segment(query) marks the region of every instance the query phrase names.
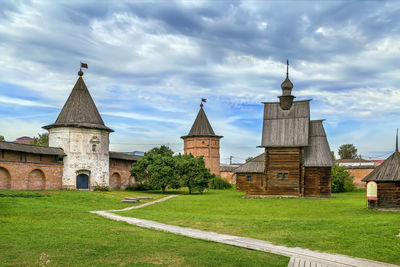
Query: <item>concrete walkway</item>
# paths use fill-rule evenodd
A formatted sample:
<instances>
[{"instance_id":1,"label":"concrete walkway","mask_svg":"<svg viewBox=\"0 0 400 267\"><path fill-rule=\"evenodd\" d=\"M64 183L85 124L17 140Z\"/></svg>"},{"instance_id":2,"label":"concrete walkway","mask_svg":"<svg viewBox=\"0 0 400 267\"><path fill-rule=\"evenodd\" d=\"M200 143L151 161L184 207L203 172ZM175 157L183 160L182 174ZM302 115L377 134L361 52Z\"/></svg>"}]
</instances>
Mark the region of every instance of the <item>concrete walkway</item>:
<instances>
[{"instance_id":1,"label":"concrete walkway","mask_svg":"<svg viewBox=\"0 0 400 267\"><path fill-rule=\"evenodd\" d=\"M139 208L161 202L176 196L175 194L170 196L140 205L119 210L101 211L91 211L91 213L97 214L106 218L118 221L123 221L141 227L163 231L190 237L193 238L206 240L261 251L290 257L289 267L328 267L349 266L372 267L391 267L400 266L360 258L356 258L339 254L333 254L313 251L301 248L294 248L276 245L266 241L244 237L221 234L213 232L204 231L191 228L171 225L160 223L154 221L122 216L111 213L113 212L122 211Z\"/></svg>"}]
</instances>

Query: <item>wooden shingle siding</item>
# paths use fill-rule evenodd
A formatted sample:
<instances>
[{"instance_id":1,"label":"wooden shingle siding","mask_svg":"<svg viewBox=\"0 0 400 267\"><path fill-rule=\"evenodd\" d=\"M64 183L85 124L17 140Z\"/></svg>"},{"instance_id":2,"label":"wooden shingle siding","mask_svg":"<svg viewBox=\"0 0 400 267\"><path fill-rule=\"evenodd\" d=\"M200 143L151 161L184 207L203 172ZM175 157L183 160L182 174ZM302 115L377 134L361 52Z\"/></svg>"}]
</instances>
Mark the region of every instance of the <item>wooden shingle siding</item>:
<instances>
[{"instance_id":1,"label":"wooden shingle siding","mask_svg":"<svg viewBox=\"0 0 400 267\"><path fill-rule=\"evenodd\" d=\"M305 147L305 160L304 165L307 167L332 167L334 164L329 145L326 136L322 122L322 120L315 120L310 122L310 129L309 146Z\"/></svg>"}]
</instances>

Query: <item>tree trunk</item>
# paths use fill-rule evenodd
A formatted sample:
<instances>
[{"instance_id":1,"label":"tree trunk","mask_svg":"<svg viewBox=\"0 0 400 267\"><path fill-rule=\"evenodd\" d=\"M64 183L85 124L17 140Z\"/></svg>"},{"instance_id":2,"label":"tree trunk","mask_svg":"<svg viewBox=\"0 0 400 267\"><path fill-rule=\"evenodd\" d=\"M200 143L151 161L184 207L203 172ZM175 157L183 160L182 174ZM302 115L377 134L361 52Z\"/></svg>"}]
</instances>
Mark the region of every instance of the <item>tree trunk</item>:
<instances>
[{"instance_id":1,"label":"tree trunk","mask_svg":"<svg viewBox=\"0 0 400 267\"><path fill-rule=\"evenodd\" d=\"M190 195L191 193L191 188L192 187L188 186L189 192Z\"/></svg>"},{"instance_id":2,"label":"tree trunk","mask_svg":"<svg viewBox=\"0 0 400 267\"><path fill-rule=\"evenodd\" d=\"M163 195L165 192L166 186L162 186L161 188L162 190Z\"/></svg>"}]
</instances>

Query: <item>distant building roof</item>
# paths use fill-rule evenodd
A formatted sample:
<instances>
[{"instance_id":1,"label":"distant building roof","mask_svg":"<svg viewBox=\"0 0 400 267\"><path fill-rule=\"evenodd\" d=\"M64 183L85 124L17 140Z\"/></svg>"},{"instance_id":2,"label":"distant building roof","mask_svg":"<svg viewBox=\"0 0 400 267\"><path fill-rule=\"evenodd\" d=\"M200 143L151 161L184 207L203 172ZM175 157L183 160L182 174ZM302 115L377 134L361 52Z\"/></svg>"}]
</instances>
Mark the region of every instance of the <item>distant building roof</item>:
<instances>
[{"instance_id":1,"label":"distant building roof","mask_svg":"<svg viewBox=\"0 0 400 267\"><path fill-rule=\"evenodd\" d=\"M65 156L66 155L62 149L61 148L51 147L36 146L32 145L15 143L13 142L9 142L1 141L0 144L0 150L5 150L30 153L36 154L53 155Z\"/></svg>"},{"instance_id":2,"label":"distant building roof","mask_svg":"<svg viewBox=\"0 0 400 267\"><path fill-rule=\"evenodd\" d=\"M183 139L189 137L199 137L203 136L210 137L217 137L222 138L222 136L217 136L214 132L210 123L203 109L203 104L200 104L200 109L196 118L188 135L180 137Z\"/></svg>"},{"instance_id":3,"label":"distant building roof","mask_svg":"<svg viewBox=\"0 0 400 267\"><path fill-rule=\"evenodd\" d=\"M303 101L294 101L290 109L286 110L282 109L279 102L264 102L264 109L263 130L262 134L261 147L290 147L309 146L309 127L310 115L309 100L305 100Z\"/></svg>"},{"instance_id":4,"label":"distant building roof","mask_svg":"<svg viewBox=\"0 0 400 267\"><path fill-rule=\"evenodd\" d=\"M388 158L381 164L375 168L372 172L365 177L362 181L366 182L371 181L380 181L385 182L400 181L400 153L396 151Z\"/></svg>"},{"instance_id":5,"label":"distant building roof","mask_svg":"<svg viewBox=\"0 0 400 267\"><path fill-rule=\"evenodd\" d=\"M109 158L115 159L119 159L131 161L138 161L141 157L142 156L135 155L131 155L126 153L118 152L114 152L110 151L109 154Z\"/></svg>"},{"instance_id":6,"label":"distant building roof","mask_svg":"<svg viewBox=\"0 0 400 267\"><path fill-rule=\"evenodd\" d=\"M304 167L330 167L334 165L333 159L329 145L326 136L322 122L322 120L311 120L310 123L310 127L309 146L305 147L305 158Z\"/></svg>"},{"instance_id":7,"label":"distant building roof","mask_svg":"<svg viewBox=\"0 0 400 267\"><path fill-rule=\"evenodd\" d=\"M26 136L21 137L17 138L14 142L13 140L13 143L24 144L30 144L31 141L33 141L33 138Z\"/></svg>"},{"instance_id":8,"label":"distant building roof","mask_svg":"<svg viewBox=\"0 0 400 267\"><path fill-rule=\"evenodd\" d=\"M236 173L264 173L265 167L265 154L263 153L256 157L240 166L233 171Z\"/></svg>"},{"instance_id":9,"label":"distant building roof","mask_svg":"<svg viewBox=\"0 0 400 267\"><path fill-rule=\"evenodd\" d=\"M63 107L55 123L43 127L44 129L48 129L58 127L73 127L82 128L97 129L104 130L109 132L113 132L113 130L107 127L104 123L101 117L85 83L82 77L83 73L81 70L79 73L79 77L69 97Z\"/></svg>"},{"instance_id":10,"label":"distant building roof","mask_svg":"<svg viewBox=\"0 0 400 267\"><path fill-rule=\"evenodd\" d=\"M365 162L374 163L374 161L372 160L360 159L361 158L357 159L338 159L337 158L336 163L354 163Z\"/></svg>"},{"instance_id":11,"label":"distant building roof","mask_svg":"<svg viewBox=\"0 0 400 267\"><path fill-rule=\"evenodd\" d=\"M220 164L220 172L234 172L235 169L242 165L243 164Z\"/></svg>"}]
</instances>

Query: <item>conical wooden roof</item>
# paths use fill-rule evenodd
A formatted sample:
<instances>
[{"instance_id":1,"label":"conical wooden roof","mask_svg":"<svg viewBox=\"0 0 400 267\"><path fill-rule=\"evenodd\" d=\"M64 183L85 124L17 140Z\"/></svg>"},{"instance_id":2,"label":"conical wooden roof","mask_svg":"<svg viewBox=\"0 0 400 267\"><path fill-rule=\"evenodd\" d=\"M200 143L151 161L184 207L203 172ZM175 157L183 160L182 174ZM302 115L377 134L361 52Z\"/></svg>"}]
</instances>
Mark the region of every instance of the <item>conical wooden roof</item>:
<instances>
[{"instance_id":1,"label":"conical wooden roof","mask_svg":"<svg viewBox=\"0 0 400 267\"><path fill-rule=\"evenodd\" d=\"M203 105L200 105L200 109L198 114L196 118L188 135L180 137L182 138L193 137L199 137L203 136L210 137L217 137L222 138L222 136L217 136L214 132L210 123L203 109Z\"/></svg>"},{"instance_id":2,"label":"conical wooden roof","mask_svg":"<svg viewBox=\"0 0 400 267\"><path fill-rule=\"evenodd\" d=\"M58 127L73 127L82 128L97 129L104 130L110 132L114 131L105 125L82 77L83 72L79 71L79 77L69 97L63 107L55 123L50 125L44 126L43 129L48 129Z\"/></svg>"},{"instance_id":3,"label":"conical wooden roof","mask_svg":"<svg viewBox=\"0 0 400 267\"><path fill-rule=\"evenodd\" d=\"M380 181L385 182L400 181L400 152L396 151L380 165L373 170L370 174L365 177L362 181L366 182L371 181L375 181L379 182Z\"/></svg>"}]
</instances>

